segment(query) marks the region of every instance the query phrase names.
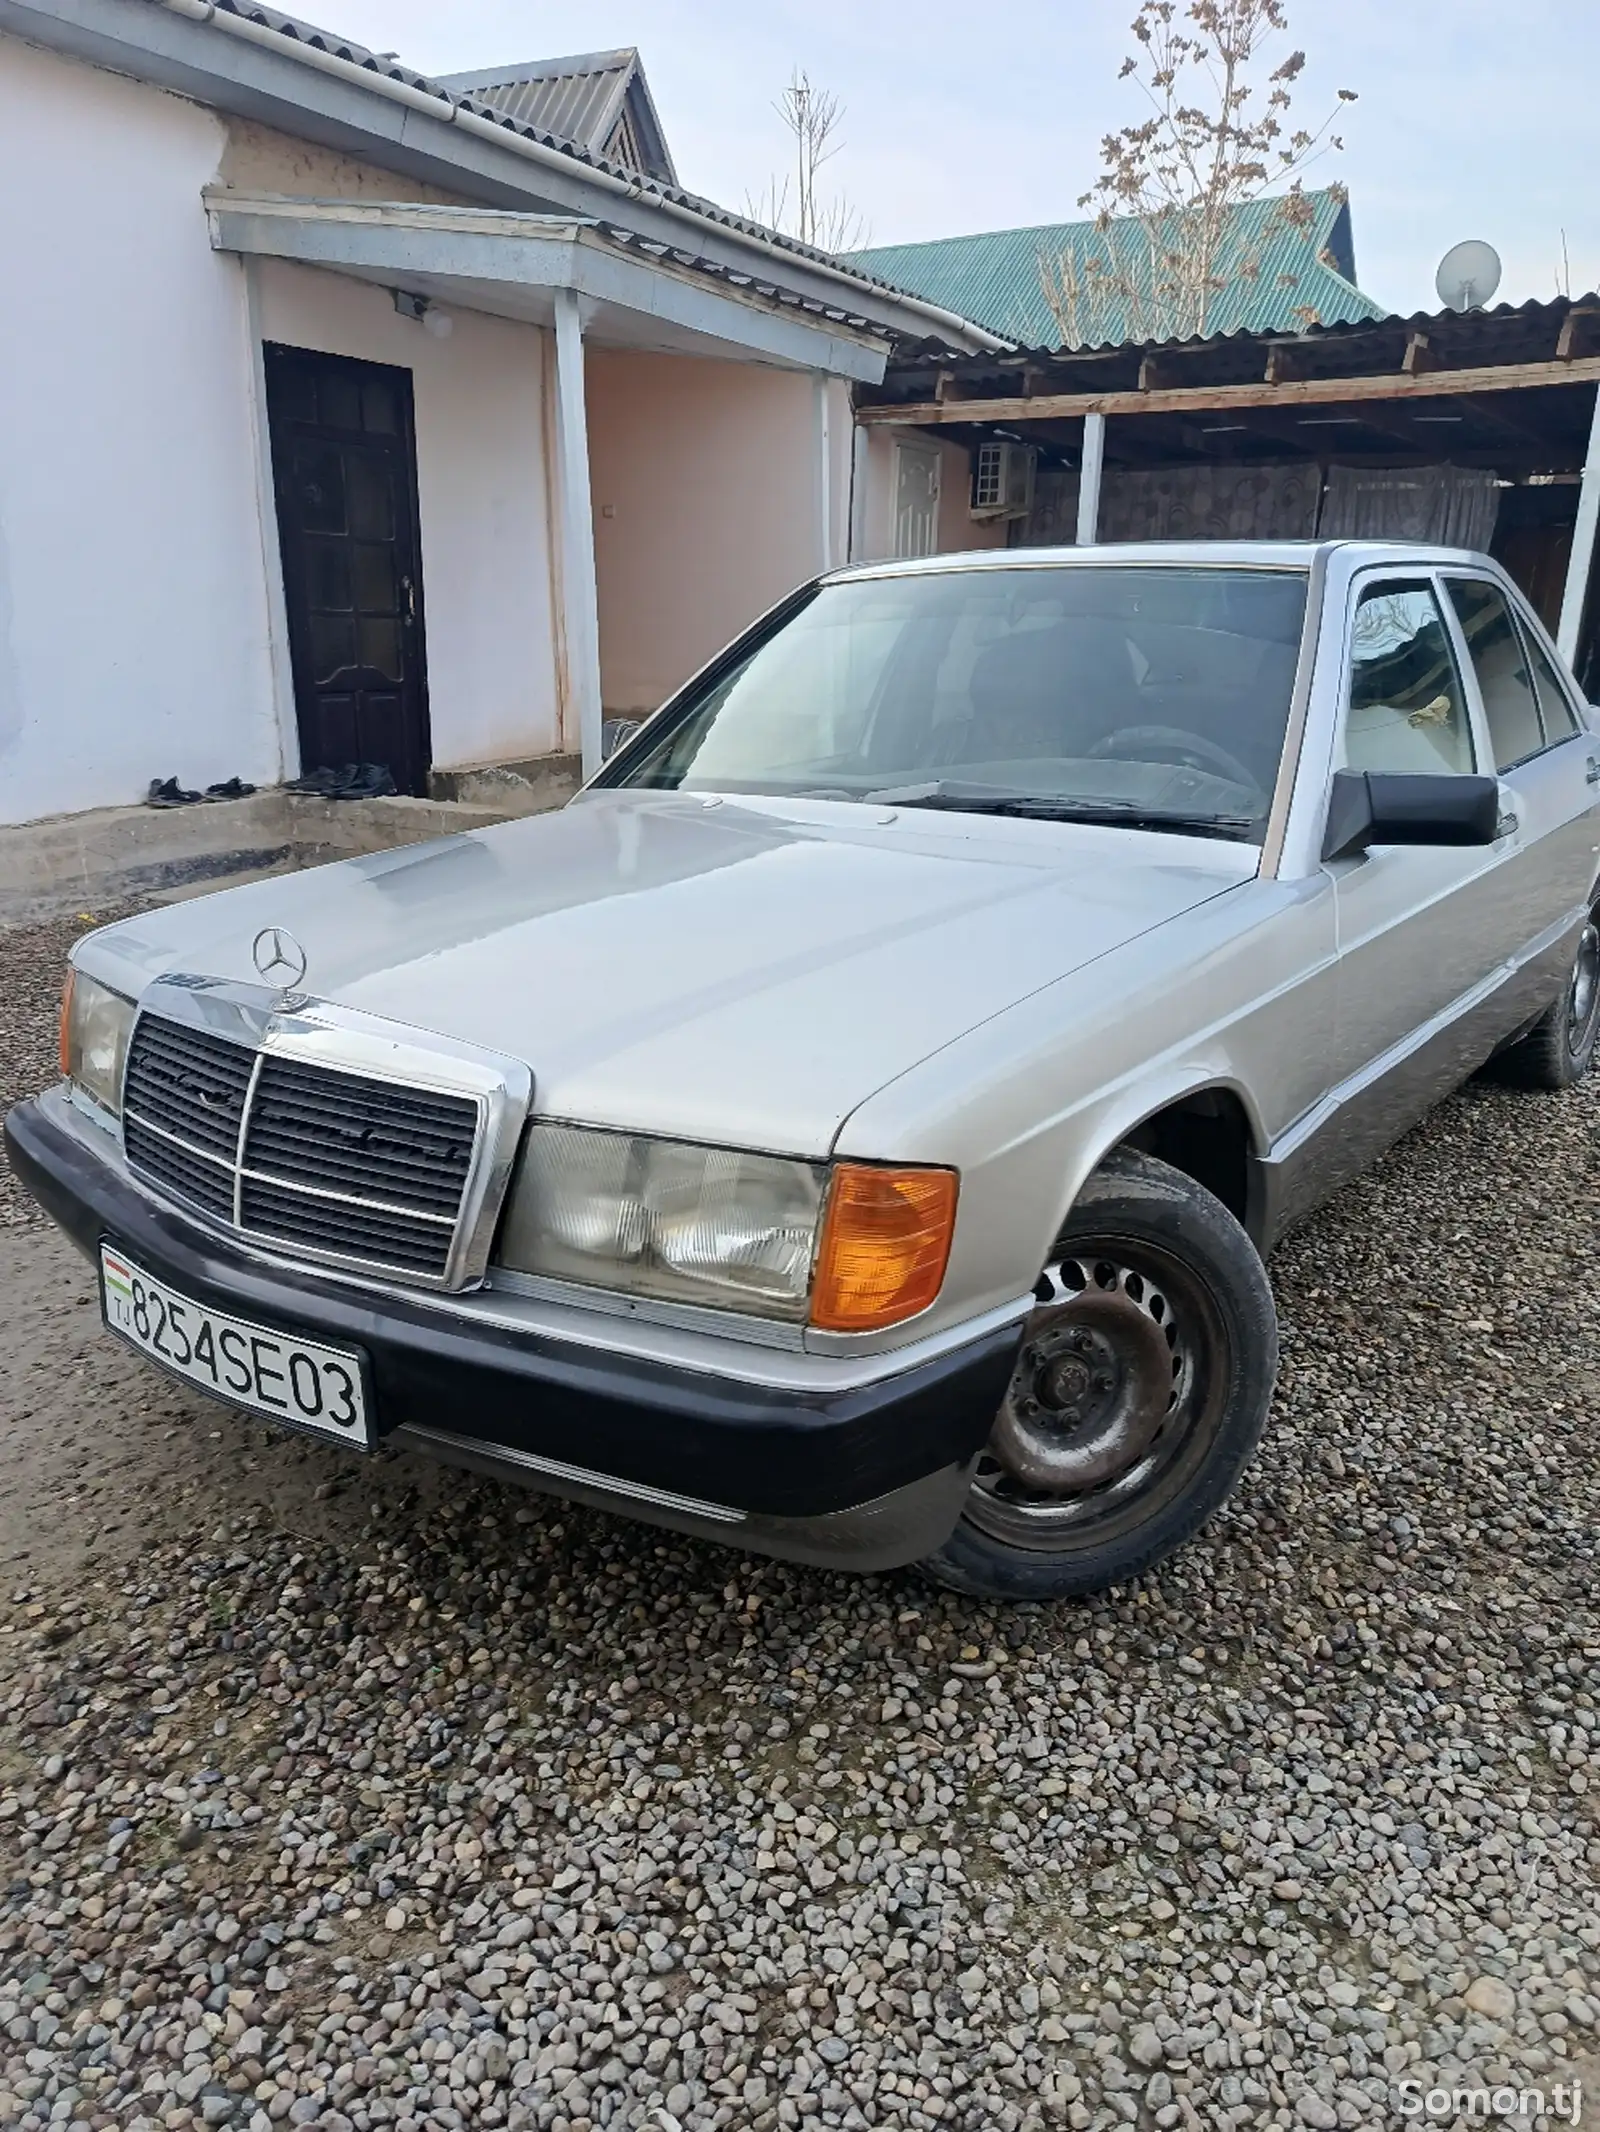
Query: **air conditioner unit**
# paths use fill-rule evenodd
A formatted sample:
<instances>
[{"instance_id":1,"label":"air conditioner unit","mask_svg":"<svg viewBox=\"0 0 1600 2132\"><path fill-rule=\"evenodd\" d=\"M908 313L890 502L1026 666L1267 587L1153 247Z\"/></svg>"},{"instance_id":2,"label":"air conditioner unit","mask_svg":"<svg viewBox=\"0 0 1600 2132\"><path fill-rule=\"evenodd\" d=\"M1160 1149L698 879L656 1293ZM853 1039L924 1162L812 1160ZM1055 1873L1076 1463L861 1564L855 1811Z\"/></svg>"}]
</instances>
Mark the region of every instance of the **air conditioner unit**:
<instances>
[{"instance_id":1,"label":"air conditioner unit","mask_svg":"<svg viewBox=\"0 0 1600 2132\"><path fill-rule=\"evenodd\" d=\"M994 440L981 443L973 454L970 511L973 519L985 520L1026 518L1032 506L1036 457L1035 448L1010 440Z\"/></svg>"}]
</instances>

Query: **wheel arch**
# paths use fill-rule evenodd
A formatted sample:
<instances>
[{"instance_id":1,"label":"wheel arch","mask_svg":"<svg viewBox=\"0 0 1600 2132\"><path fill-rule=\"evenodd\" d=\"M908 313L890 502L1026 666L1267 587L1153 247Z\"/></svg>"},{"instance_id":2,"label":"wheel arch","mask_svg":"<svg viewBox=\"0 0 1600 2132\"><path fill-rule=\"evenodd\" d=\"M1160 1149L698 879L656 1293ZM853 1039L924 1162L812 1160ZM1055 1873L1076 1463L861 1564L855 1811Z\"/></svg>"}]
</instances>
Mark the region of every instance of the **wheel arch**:
<instances>
[{"instance_id":1,"label":"wheel arch","mask_svg":"<svg viewBox=\"0 0 1600 2132\"><path fill-rule=\"evenodd\" d=\"M1228 1075L1207 1074L1177 1082L1159 1091L1146 1088L1103 1118L1096 1148L1072 1191L1073 1202L1084 1181L1117 1149L1130 1148L1152 1155L1212 1191L1260 1246L1268 1222L1259 1163L1267 1139L1247 1090Z\"/></svg>"}]
</instances>

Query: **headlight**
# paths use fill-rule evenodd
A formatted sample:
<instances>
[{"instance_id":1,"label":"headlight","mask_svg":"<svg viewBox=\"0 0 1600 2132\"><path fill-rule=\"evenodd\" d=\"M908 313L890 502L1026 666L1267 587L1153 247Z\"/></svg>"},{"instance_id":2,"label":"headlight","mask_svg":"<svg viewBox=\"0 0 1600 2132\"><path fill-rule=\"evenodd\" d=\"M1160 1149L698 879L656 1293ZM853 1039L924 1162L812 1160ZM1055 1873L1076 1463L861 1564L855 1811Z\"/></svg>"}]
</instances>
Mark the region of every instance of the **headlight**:
<instances>
[{"instance_id":1,"label":"headlight","mask_svg":"<svg viewBox=\"0 0 1600 2132\"><path fill-rule=\"evenodd\" d=\"M529 1134L506 1224L501 1260L519 1270L641 1295L794 1319L804 1318L826 1170L803 1162L562 1126L536 1126Z\"/></svg>"},{"instance_id":2,"label":"headlight","mask_svg":"<svg viewBox=\"0 0 1600 2132\"><path fill-rule=\"evenodd\" d=\"M536 1125L529 1133L510 1204L499 1259L513 1269L632 1294L795 1321L856 1332L894 1324L928 1307L941 1286L953 1227L957 1181L954 1171L845 1164L834 1166L559 1125Z\"/></svg>"},{"instance_id":3,"label":"headlight","mask_svg":"<svg viewBox=\"0 0 1600 2132\"><path fill-rule=\"evenodd\" d=\"M120 1115L121 1081L129 1036L136 1011L132 1003L70 966L63 997L61 1025L61 1065L64 1074L80 1089L112 1115Z\"/></svg>"}]
</instances>

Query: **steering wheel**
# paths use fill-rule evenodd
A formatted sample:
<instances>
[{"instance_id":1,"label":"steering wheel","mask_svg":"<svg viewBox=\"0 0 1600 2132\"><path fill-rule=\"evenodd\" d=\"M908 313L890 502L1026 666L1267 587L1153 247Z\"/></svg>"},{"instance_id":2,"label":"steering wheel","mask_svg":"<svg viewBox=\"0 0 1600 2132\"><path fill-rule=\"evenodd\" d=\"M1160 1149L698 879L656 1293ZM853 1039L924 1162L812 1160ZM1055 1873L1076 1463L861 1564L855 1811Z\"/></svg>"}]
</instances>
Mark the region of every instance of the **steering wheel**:
<instances>
[{"instance_id":1,"label":"steering wheel","mask_svg":"<svg viewBox=\"0 0 1600 2132\"><path fill-rule=\"evenodd\" d=\"M1219 776L1254 793L1260 790L1255 776L1234 756L1218 744L1198 734L1176 727L1145 725L1112 730L1088 749L1090 758L1168 762Z\"/></svg>"}]
</instances>

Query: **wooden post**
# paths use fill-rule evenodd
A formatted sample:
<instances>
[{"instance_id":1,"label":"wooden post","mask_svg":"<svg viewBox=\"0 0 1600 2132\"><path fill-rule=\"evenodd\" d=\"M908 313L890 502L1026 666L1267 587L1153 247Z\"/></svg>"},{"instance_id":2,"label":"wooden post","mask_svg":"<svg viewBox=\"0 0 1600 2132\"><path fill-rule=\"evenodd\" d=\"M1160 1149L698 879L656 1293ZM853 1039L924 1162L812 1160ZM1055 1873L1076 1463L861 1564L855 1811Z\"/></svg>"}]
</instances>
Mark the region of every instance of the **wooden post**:
<instances>
[{"instance_id":1,"label":"wooden post","mask_svg":"<svg viewBox=\"0 0 1600 2132\"><path fill-rule=\"evenodd\" d=\"M1595 555L1597 529L1600 525L1600 388L1598 388L1579 493L1576 519L1557 631L1557 646L1570 667L1575 662Z\"/></svg>"},{"instance_id":2,"label":"wooden post","mask_svg":"<svg viewBox=\"0 0 1600 2132\"><path fill-rule=\"evenodd\" d=\"M1092 412L1085 415L1076 533L1077 545L1093 544L1097 537L1101 480L1103 465L1106 417L1101 413Z\"/></svg>"},{"instance_id":3,"label":"wooden post","mask_svg":"<svg viewBox=\"0 0 1600 2132\"><path fill-rule=\"evenodd\" d=\"M568 700L576 708L584 779L598 771L602 758L602 718L597 591L588 451L582 317L578 295L568 288L554 291L560 511L560 581L564 613Z\"/></svg>"}]
</instances>

